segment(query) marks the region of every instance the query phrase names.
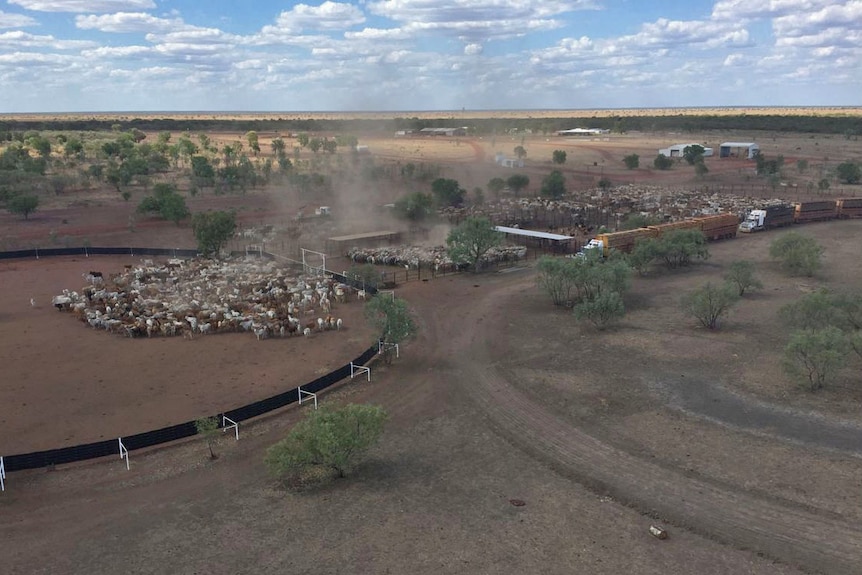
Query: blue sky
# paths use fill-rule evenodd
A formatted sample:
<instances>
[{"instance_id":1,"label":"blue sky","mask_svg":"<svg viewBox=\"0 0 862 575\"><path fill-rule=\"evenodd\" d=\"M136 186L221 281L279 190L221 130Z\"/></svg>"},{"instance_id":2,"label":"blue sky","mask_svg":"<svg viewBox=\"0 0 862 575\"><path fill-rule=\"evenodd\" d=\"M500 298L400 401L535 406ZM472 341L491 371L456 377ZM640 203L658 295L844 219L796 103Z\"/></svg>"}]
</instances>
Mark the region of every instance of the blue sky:
<instances>
[{"instance_id":1,"label":"blue sky","mask_svg":"<svg viewBox=\"0 0 862 575\"><path fill-rule=\"evenodd\" d=\"M374 0L282 2L259 0L0 0L0 112L153 111L287 111L599 108L717 106L862 106L862 0L831 1L819 0Z\"/></svg>"}]
</instances>

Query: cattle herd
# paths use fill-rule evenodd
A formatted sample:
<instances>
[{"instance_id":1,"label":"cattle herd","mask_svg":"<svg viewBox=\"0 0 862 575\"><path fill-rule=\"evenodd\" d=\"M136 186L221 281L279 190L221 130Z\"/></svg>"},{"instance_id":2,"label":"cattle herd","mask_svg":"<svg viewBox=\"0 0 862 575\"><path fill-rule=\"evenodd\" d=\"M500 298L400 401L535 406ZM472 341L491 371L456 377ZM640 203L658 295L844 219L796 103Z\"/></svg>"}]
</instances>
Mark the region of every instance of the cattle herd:
<instances>
[{"instance_id":1,"label":"cattle herd","mask_svg":"<svg viewBox=\"0 0 862 575\"><path fill-rule=\"evenodd\" d=\"M365 263L406 267L410 269L426 268L441 272L448 272L467 267L470 264L455 264L448 255L446 246L429 247L407 246L394 246L392 247L364 248L355 247L349 250L347 256L357 263ZM482 256L480 264L484 266L492 263L516 261L526 257L527 251L526 246L508 245L492 247Z\"/></svg>"},{"instance_id":2,"label":"cattle herd","mask_svg":"<svg viewBox=\"0 0 862 575\"><path fill-rule=\"evenodd\" d=\"M275 262L251 257L224 260L195 259L191 260L172 259L160 266L147 259L140 265L127 265L123 272L106 276L97 270L83 274L86 284L80 291L65 290L51 301L58 310L71 313L82 322L94 328L129 337L180 336L191 338L198 334L210 334L226 332L248 332L261 340L272 336L311 335L316 332L341 329L343 321L332 315L334 305L347 303L348 298L364 299L364 294L328 275L313 275L292 273Z\"/></svg>"}]
</instances>

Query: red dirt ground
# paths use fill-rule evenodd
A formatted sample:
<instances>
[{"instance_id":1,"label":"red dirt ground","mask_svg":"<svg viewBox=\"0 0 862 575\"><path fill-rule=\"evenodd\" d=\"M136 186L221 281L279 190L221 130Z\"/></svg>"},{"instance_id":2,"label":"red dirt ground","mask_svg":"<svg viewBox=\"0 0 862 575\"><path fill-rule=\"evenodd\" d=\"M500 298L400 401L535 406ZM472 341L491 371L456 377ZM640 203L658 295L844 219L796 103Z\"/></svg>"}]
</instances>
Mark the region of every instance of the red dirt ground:
<instances>
[{"instance_id":1,"label":"red dirt ground","mask_svg":"<svg viewBox=\"0 0 862 575\"><path fill-rule=\"evenodd\" d=\"M124 264L139 264L140 258L101 256L0 261L0 355L4 384L0 388L0 425L4 431L0 441L0 454L7 455L79 444L147 431L236 408L293 388L347 363L374 342L374 335L363 317L361 303L351 302L333 307L333 314L344 319L344 330L316 333L310 337L272 338L260 342L250 333L203 335L191 341L178 337L130 338L94 330L68 313L58 312L49 302L64 288L79 289L83 281L80 276L93 268L107 274L122 272ZM29 298L34 298L37 307L30 307Z\"/></svg>"}]
</instances>

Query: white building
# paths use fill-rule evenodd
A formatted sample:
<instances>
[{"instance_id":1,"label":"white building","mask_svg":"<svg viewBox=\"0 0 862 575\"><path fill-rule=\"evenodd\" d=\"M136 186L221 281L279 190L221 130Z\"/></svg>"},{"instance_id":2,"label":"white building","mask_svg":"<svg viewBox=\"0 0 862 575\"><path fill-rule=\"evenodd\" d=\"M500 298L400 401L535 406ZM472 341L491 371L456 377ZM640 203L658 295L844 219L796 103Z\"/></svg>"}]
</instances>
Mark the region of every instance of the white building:
<instances>
[{"instance_id":1,"label":"white building","mask_svg":"<svg viewBox=\"0 0 862 575\"><path fill-rule=\"evenodd\" d=\"M689 146L700 146L704 148L703 156L708 157L713 156L713 149L709 147L706 147L696 143L688 143L684 144L675 144L667 148L659 149L658 153L670 158L683 157L684 149Z\"/></svg>"},{"instance_id":2,"label":"white building","mask_svg":"<svg viewBox=\"0 0 862 575\"><path fill-rule=\"evenodd\" d=\"M725 142L720 145L720 158L735 157L741 157L744 150L747 150L746 155L747 159L754 159L759 154L760 149L758 144L751 142Z\"/></svg>"}]
</instances>

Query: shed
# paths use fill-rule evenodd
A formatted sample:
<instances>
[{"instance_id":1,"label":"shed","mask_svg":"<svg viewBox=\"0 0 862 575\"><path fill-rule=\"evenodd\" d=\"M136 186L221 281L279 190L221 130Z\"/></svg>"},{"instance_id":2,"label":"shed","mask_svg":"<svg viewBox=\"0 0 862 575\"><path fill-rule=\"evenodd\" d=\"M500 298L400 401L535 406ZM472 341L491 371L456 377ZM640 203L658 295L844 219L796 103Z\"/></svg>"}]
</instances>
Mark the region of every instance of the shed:
<instances>
[{"instance_id":1,"label":"shed","mask_svg":"<svg viewBox=\"0 0 862 575\"><path fill-rule=\"evenodd\" d=\"M526 245L540 248L562 253L571 253L577 250L573 236L569 236L547 232L510 227L502 226L495 226L495 230L504 234L508 237L516 237L524 240Z\"/></svg>"},{"instance_id":2,"label":"shed","mask_svg":"<svg viewBox=\"0 0 862 575\"><path fill-rule=\"evenodd\" d=\"M725 142L720 145L720 158L735 157L741 157L741 153L743 150L747 150L746 159L754 159L759 154L760 148L756 143L750 142Z\"/></svg>"},{"instance_id":3,"label":"shed","mask_svg":"<svg viewBox=\"0 0 862 575\"><path fill-rule=\"evenodd\" d=\"M326 240L326 250L328 254L346 255L349 250L354 247L366 248L367 247L377 247L391 245L400 241L401 233L394 231L375 231L334 237L331 237Z\"/></svg>"},{"instance_id":4,"label":"shed","mask_svg":"<svg viewBox=\"0 0 862 575\"><path fill-rule=\"evenodd\" d=\"M688 143L686 144L675 144L667 148L659 149L658 153L670 158L681 157L683 156L685 148L689 146L700 146L704 148L704 157L709 157L713 156L713 148L702 146L701 144L693 143Z\"/></svg>"}]
</instances>

